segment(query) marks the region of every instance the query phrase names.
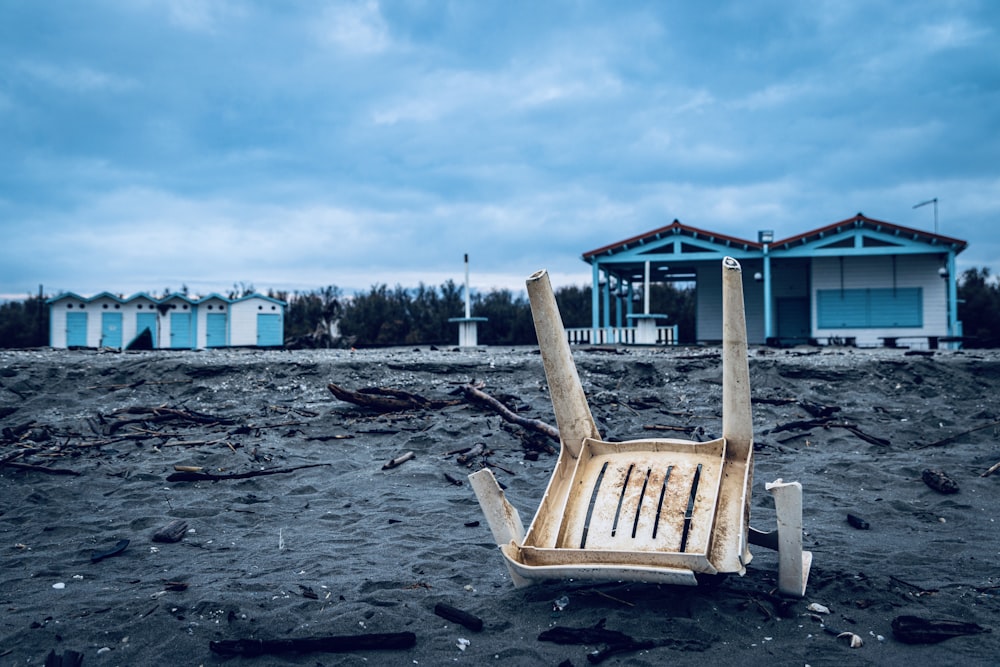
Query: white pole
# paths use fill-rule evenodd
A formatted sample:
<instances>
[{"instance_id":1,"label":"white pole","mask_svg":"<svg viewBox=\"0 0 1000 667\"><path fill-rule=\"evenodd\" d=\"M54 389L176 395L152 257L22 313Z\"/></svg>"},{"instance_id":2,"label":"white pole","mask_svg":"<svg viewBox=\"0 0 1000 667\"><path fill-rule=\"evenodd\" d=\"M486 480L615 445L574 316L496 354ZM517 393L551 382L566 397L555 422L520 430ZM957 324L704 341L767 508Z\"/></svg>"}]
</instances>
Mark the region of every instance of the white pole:
<instances>
[{"instance_id":1,"label":"white pole","mask_svg":"<svg viewBox=\"0 0 1000 667\"><path fill-rule=\"evenodd\" d=\"M471 315L470 293L469 288L469 260L467 252L464 256L465 270L465 319L470 319Z\"/></svg>"},{"instance_id":2,"label":"white pole","mask_svg":"<svg viewBox=\"0 0 1000 667\"><path fill-rule=\"evenodd\" d=\"M644 314L650 314L650 261L646 260L644 268Z\"/></svg>"}]
</instances>

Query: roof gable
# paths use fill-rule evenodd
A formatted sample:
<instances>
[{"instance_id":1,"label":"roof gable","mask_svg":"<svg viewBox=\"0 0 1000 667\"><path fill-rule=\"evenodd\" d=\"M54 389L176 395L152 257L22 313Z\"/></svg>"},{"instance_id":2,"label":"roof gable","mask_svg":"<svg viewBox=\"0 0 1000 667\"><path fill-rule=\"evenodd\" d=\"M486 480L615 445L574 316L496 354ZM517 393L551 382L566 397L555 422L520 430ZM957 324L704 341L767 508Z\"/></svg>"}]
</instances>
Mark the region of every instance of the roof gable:
<instances>
[{"instance_id":1,"label":"roof gable","mask_svg":"<svg viewBox=\"0 0 1000 667\"><path fill-rule=\"evenodd\" d=\"M692 227L675 220L670 225L599 248L583 253L583 259L590 263L613 257L617 259L644 259L643 255L655 255L659 258L672 257L679 259L691 258L696 259L695 255L716 254L732 254L733 249L748 251L758 251L762 246L758 243Z\"/></svg>"},{"instance_id":2,"label":"roof gable","mask_svg":"<svg viewBox=\"0 0 1000 667\"><path fill-rule=\"evenodd\" d=\"M927 246L935 247L941 251L952 250L958 254L969 245L965 241L870 218L859 212L856 216L801 234L776 241L769 246L771 252L785 251L791 254L842 254L846 251L851 252L890 253L927 252Z\"/></svg>"}]
</instances>

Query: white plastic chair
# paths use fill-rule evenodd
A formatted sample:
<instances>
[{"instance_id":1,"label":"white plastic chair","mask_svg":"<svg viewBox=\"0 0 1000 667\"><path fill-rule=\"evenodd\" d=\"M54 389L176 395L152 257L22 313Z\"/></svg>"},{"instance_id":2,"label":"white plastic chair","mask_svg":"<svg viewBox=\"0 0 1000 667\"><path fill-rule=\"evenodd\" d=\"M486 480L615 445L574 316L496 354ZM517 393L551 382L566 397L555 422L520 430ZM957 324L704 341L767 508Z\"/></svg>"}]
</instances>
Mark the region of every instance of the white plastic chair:
<instances>
[{"instance_id":1,"label":"white plastic chair","mask_svg":"<svg viewBox=\"0 0 1000 667\"><path fill-rule=\"evenodd\" d=\"M776 501L778 529L765 534L748 528L753 449L748 359L741 267L733 257L723 259L723 437L706 443L677 439L643 439L614 443L601 440L580 382L546 271L539 271L526 280L532 312L561 441L561 451L546 492L526 533L517 511L507 500L488 467L470 475L470 481L515 584L521 586L543 579L634 581L697 585L696 574L743 574L751 558L749 542L779 550L779 591L792 596L804 596L812 554L802 550L801 484L778 481L765 485Z\"/></svg>"}]
</instances>

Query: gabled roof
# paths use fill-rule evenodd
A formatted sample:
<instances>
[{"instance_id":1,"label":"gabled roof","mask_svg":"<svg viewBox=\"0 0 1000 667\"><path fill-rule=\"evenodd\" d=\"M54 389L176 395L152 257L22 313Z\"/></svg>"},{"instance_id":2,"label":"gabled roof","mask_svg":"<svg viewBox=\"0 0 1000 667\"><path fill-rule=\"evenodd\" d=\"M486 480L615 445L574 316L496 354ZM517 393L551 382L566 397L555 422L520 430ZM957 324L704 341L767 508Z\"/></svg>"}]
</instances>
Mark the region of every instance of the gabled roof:
<instances>
[{"instance_id":1,"label":"gabled roof","mask_svg":"<svg viewBox=\"0 0 1000 667\"><path fill-rule=\"evenodd\" d=\"M771 251L791 248L810 244L833 235L853 230L864 229L930 245L949 246L953 248L956 253L965 249L969 243L962 240L870 218L859 212L853 217L801 234L776 241L770 245Z\"/></svg>"},{"instance_id":2,"label":"gabled roof","mask_svg":"<svg viewBox=\"0 0 1000 667\"><path fill-rule=\"evenodd\" d=\"M599 248L583 253L583 260L593 263L594 259L602 255L611 255L628 250L635 247L662 240L671 236L679 235L731 247L735 246L745 250L762 248L761 244L748 240L708 231L686 225L675 219L670 225Z\"/></svg>"},{"instance_id":3,"label":"gabled roof","mask_svg":"<svg viewBox=\"0 0 1000 667\"><path fill-rule=\"evenodd\" d=\"M145 299L156 304L162 304L176 299L194 305L215 299L231 304L252 299L258 299L284 306L288 305L283 301L260 294L255 293L237 298L229 298L216 293L212 293L204 297L193 297L179 293L172 293L159 298L151 296L144 292L140 292L124 298L105 291L93 296L87 297L71 292L65 292L47 299L46 303L50 304L67 299L73 299L88 303L103 298L108 298L122 304L126 304L139 299Z\"/></svg>"}]
</instances>

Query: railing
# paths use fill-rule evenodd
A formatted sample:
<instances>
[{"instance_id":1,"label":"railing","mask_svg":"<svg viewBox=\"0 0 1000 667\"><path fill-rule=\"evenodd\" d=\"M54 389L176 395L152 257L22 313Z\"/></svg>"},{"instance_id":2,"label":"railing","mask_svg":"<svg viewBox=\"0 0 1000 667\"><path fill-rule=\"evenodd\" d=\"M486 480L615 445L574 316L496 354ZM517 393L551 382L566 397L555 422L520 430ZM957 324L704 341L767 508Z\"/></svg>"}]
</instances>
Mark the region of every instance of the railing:
<instances>
[{"instance_id":1,"label":"railing","mask_svg":"<svg viewBox=\"0 0 1000 667\"><path fill-rule=\"evenodd\" d=\"M598 345L630 345L637 344L636 337L637 327L601 327L594 329L588 328L567 328L566 331L568 340L571 345L579 344ZM663 345L677 345L677 325L656 327L656 340L650 344Z\"/></svg>"}]
</instances>

